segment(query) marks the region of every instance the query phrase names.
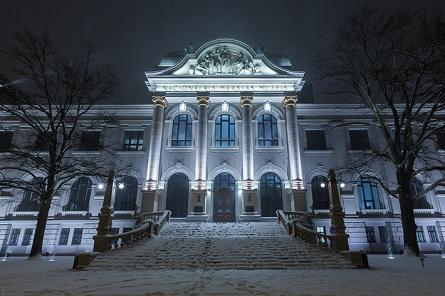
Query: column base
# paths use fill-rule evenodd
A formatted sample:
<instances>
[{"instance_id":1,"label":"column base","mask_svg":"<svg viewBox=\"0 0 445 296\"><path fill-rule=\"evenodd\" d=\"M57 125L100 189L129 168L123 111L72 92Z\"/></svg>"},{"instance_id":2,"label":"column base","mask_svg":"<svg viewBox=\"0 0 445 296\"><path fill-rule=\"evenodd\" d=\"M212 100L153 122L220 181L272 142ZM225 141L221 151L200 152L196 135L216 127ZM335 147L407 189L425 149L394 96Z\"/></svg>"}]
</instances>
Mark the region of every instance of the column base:
<instances>
[{"instance_id":1,"label":"column base","mask_svg":"<svg viewBox=\"0 0 445 296\"><path fill-rule=\"evenodd\" d=\"M191 213L189 213L193 216L197 215L199 216L206 215L206 202L207 190L203 189L192 189L191 209Z\"/></svg>"},{"instance_id":2,"label":"column base","mask_svg":"<svg viewBox=\"0 0 445 296\"><path fill-rule=\"evenodd\" d=\"M258 215L258 211L256 203L256 190L254 189L243 189L242 192L243 199L243 203L242 216L247 216Z\"/></svg>"},{"instance_id":3,"label":"column base","mask_svg":"<svg viewBox=\"0 0 445 296\"><path fill-rule=\"evenodd\" d=\"M143 190L142 192L141 209L141 213L155 212L155 204L157 200L157 191L155 190Z\"/></svg>"},{"instance_id":4,"label":"column base","mask_svg":"<svg viewBox=\"0 0 445 296\"><path fill-rule=\"evenodd\" d=\"M307 212L306 190L302 189L292 189L291 194L291 207L292 211L300 211Z\"/></svg>"}]
</instances>

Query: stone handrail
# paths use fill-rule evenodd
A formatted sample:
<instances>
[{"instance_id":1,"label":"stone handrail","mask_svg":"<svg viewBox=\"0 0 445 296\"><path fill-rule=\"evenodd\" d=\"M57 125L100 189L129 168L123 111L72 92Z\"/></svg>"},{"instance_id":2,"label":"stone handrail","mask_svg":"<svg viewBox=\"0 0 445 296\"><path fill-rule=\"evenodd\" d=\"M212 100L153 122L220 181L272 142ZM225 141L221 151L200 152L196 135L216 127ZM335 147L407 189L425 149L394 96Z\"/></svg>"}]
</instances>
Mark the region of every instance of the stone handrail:
<instances>
[{"instance_id":1,"label":"stone handrail","mask_svg":"<svg viewBox=\"0 0 445 296\"><path fill-rule=\"evenodd\" d=\"M155 222L154 227L154 235L158 235L160 231L165 224L165 223L169 222L171 214L171 211L167 210L160 212L155 212L143 213L139 215L138 220L138 224L141 224L147 221L151 220Z\"/></svg>"},{"instance_id":2,"label":"stone handrail","mask_svg":"<svg viewBox=\"0 0 445 296\"><path fill-rule=\"evenodd\" d=\"M153 235L158 235L163 226L169 221L171 213L168 209L162 212L144 213L139 216L138 222L139 222L135 229L130 231L118 234L113 234L99 235L95 236L94 240L103 240L103 244L106 250L110 250L114 248L123 247L146 238L149 238Z\"/></svg>"},{"instance_id":3,"label":"stone handrail","mask_svg":"<svg viewBox=\"0 0 445 296\"><path fill-rule=\"evenodd\" d=\"M332 249L333 243L333 236L320 233L314 230L309 228L312 223L310 217L307 213L303 212L287 212L282 210L278 210L277 212L278 223L280 223L284 226L290 236L297 236L306 241L309 242L324 246L328 246Z\"/></svg>"}]
</instances>

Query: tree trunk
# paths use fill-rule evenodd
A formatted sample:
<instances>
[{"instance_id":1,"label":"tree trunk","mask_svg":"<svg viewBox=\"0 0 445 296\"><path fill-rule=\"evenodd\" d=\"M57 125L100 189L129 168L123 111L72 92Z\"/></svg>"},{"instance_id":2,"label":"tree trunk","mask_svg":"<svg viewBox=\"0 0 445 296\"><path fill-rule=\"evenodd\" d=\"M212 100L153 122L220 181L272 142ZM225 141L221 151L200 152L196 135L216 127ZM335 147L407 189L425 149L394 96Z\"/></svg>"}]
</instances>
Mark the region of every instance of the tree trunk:
<instances>
[{"instance_id":1,"label":"tree trunk","mask_svg":"<svg viewBox=\"0 0 445 296\"><path fill-rule=\"evenodd\" d=\"M399 200L401 211L401 217L403 229L404 245L404 255L412 255L419 256L419 248L416 233L417 226L416 226L414 214L414 201L411 196L410 189L410 185L409 181L403 180L402 182L403 177L398 178L399 182Z\"/></svg>"},{"instance_id":2,"label":"tree trunk","mask_svg":"<svg viewBox=\"0 0 445 296\"><path fill-rule=\"evenodd\" d=\"M31 251L29 255L30 258L41 254L42 250L44 235L47 223L47 220L49 212L51 202L49 201L40 204L37 220Z\"/></svg>"}]
</instances>

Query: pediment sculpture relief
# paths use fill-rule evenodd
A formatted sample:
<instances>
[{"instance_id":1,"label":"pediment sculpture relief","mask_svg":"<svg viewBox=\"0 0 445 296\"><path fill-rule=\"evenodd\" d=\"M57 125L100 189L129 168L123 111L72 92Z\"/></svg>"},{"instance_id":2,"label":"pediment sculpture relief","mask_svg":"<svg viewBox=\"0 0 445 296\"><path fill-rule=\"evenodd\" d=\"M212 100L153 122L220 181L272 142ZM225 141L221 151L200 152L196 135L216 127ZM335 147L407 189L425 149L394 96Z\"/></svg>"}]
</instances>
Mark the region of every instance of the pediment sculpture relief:
<instances>
[{"instance_id":1,"label":"pediment sculpture relief","mask_svg":"<svg viewBox=\"0 0 445 296\"><path fill-rule=\"evenodd\" d=\"M198 61L193 73L199 75L247 75L255 73L260 73L259 65L254 65L252 59L246 54L241 51L234 52L229 50L226 46L223 46L206 52Z\"/></svg>"}]
</instances>

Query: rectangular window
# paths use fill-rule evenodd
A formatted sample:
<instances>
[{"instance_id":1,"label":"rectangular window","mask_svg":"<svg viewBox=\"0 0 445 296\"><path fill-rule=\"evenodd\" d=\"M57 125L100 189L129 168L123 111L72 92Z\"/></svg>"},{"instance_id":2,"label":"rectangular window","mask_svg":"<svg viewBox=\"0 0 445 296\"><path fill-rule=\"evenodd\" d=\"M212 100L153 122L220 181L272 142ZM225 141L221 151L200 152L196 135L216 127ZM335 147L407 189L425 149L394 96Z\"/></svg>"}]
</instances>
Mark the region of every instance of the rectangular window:
<instances>
[{"instance_id":1,"label":"rectangular window","mask_svg":"<svg viewBox=\"0 0 445 296\"><path fill-rule=\"evenodd\" d=\"M436 134L437 140L437 144L439 149L444 150L445 150L445 132L440 133Z\"/></svg>"},{"instance_id":2,"label":"rectangular window","mask_svg":"<svg viewBox=\"0 0 445 296\"><path fill-rule=\"evenodd\" d=\"M380 240L381 243L387 243L388 241L387 235L387 231L386 226L378 226L378 228Z\"/></svg>"},{"instance_id":3,"label":"rectangular window","mask_svg":"<svg viewBox=\"0 0 445 296\"><path fill-rule=\"evenodd\" d=\"M11 131L1 131L0 134L0 152L5 151L6 151L11 148L12 140L13 136L13 132Z\"/></svg>"},{"instance_id":4,"label":"rectangular window","mask_svg":"<svg viewBox=\"0 0 445 296\"><path fill-rule=\"evenodd\" d=\"M373 226L366 226L366 231L367 239L368 243L375 243L376 241L375 233L374 228Z\"/></svg>"},{"instance_id":5,"label":"rectangular window","mask_svg":"<svg viewBox=\"0 0 445 296\"><path fill-rule=\"evenodd\" d=\"M309 150L327 150L325 130L306 130L306 134L307 148Z\"/></svg>"},{"instance_id":6,"label":"rectangular window","mask_svg":"<svg viewBox=\"0 0 445 296\"><path fill-rule=\"evenodd\" d=\"M68 240L70 231L70 228L62 228L59 240L59 245L66 245L68 244Z\"/></svg>"},{"instance_id":7,"label":"rectangular window","mask_svg":"<svg viewBox=\"0 0 445 296\"><path fill-rule=\"evenodd\" d=\"M22 242L22 246L26 246L30 245L31 237L33 233L33 228L29 228L25 229L25 231L24 236Z\"/></svg>"},{"instance_id":8,"label":"rectangular window","mask_svg":"<svg viewBox=\"0 0 445 296\"><path fill-rule=\"evenodd\" d=\"M125 151L139 151L143 150L143 142L144 132L142 131L125 131L123 149Z\"/></svg>"},{"instance_id":9,"label":"rectangular window","mask_svg":"<svg viewBox=\"0 0 445 296\"><path fill-rule=\"evenodd\" d=\"M10 239L8 244L11 246L16 246L18 243L18 241L21 229L15 228L14 227L11 231Z\"/></svg>"},{"instance_id":10,"label":"rectangular window","mask_svg":"<svg viewBox=\"0 0 445 296\"><path fill-rule=\"evenodd\" d=\"M349 130L350 142L350 150L369 150L370 148L369 142L368 131L366 130Z\"/></svg>"},{"instance_id":11,"label":"rectangular window","mask_svg":"<svg viewBox=\"0 0 445 296\"><path fill-rule=\"evenodd\" d=\"M429 235L430 242L435 243L439 242L437 234L435 227L436 226L427 226L428 235Z\"/></svg>"},{"instance_id":12,"label":"rectangular window","mask_svg":"<svg viewBox=\"0 0 445 296\"><path fill-rule=\"evenodd\" d=\"M83 229L81 228L75 228L74 231L72 240L71 245L80 245L81 243Z\"/></svg>"},{"instance_id":13,"label":"rectangular window","mask_svg":"<svg viewBox=\"0 0 445 296\"><path fill-rule=\"evenodd\" d=\"M84 151L90 151L99 150L100 144L100 140L101 132L99 131L84 131L81 136L79 148Z\"/></svg>"},{"instance_id":14,"label":"rectangular window","mask_svg":"<svg viewBox=\"0 0 445 296\"><path fill-rule=\"evenodd\" d=\"M52 142L51 138L53 134L51 132L47 131L46 132L42 132L37 135L35 139L34 145L34 149L37 151L48 151L49 142L50 143Z\"/></svg>"},{"instance_id":15,"label":"rectangular window","mask_svg":"<svg viewBox=\"0 0 445 296\"><path fill-rule=\"evenodd\" d=\"M417 238L418 242L426 242L422 226L417 226L416 233Z\"/></svg>"}]
</instances>

